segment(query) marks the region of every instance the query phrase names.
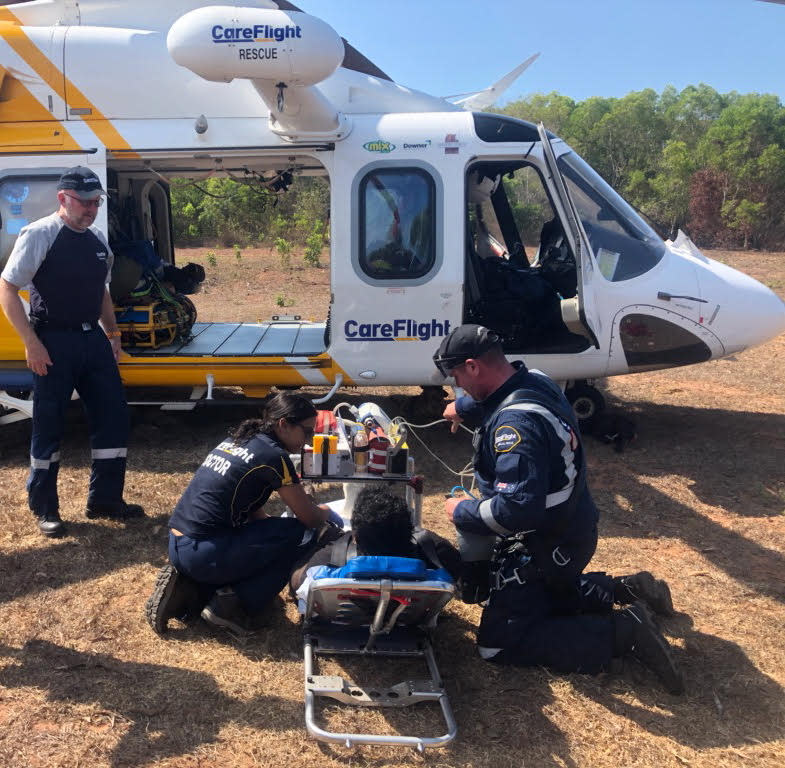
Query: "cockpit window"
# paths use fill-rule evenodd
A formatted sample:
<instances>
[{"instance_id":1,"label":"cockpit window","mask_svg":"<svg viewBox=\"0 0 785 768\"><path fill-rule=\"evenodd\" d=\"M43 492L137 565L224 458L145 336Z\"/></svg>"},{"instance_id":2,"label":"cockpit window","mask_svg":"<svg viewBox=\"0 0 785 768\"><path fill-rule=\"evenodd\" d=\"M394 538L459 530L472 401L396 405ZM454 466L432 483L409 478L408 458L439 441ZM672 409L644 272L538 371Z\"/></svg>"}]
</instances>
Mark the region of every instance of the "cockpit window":
<instances>
[{"instance_id":1,"label":"cockpit window","mask_svg":"<svg viewBox=\"0 0 785 768\"><path fill-rule=\"evenodd\" d=\"M605 278L613 282L628 280L643 274L653 268L662 258L665 252L665 246L662 240L631 206L586 163L572 151L559 157L557 163L576 207L589 240L600 271Z\"/></svg>"},{"instance_id":2,"label":"cockpit window","mask_svg":"<svg viewBox=\"0 0 785 768\"><path fill-rule=\"evenodd\" d=\"M435 188L433 180L425 171L415 168L394 168L372 171L363 178L360 185L360 267L370 278L395 280L417 278L426 274L435 264Z\"/></svg>"}]
</instances>

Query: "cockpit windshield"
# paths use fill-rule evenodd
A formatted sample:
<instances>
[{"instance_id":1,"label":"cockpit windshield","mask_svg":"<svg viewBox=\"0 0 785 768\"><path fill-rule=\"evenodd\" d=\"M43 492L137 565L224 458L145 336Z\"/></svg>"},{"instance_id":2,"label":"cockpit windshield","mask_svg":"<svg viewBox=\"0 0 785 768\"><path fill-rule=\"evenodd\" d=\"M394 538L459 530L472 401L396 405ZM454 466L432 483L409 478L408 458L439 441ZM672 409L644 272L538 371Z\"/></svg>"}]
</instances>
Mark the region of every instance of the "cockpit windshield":
<instances>
[{"instance_id":1,"label":"cockpit windshield","mask_svg":"<svg viewBox=\"0 0 785 768\"><path fill-rule=\"evenodd\" d=\"M661 260L665 252L665 246L662 240L631 206L581 158L573 150L558 157L557 163L589 239L599 270L608 281L616 282L631 279L647 272Z\"/></svg>"}]
</instances>

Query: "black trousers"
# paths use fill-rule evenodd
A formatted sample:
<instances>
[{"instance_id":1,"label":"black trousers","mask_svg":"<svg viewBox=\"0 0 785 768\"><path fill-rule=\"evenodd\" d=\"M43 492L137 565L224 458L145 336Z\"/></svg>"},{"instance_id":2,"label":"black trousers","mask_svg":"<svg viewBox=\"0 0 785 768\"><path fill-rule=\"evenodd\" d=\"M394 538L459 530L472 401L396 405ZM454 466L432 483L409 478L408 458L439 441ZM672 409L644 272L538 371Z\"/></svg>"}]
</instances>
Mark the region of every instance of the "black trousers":
<instances>
[{"instance_id":1,"label":"black trousers","mask_svg":"<svg viewBox=\"0 0 785 768\"><path fill-rule=\"evenodd\" d=\"M296 518L270 517L252 521L226 534L203 540L196 540L186 536L169 535L169 556L172 564L195 581L209 588L202 593L206 597L214 588L232 585L246 611L252 614L260 612L285 586L294 563L313 547L311 543L303 544L303 538L307 528Z\"/></svg>"},{"instance_id":2,"label":"black trousers","mask_svg":"<svg viewBox=\"0 0 785 768\"><path fill-rule=\"evenodd\" d=\"M559 672L579 672L593 674L609 668L613 652L614 620L611 612L613 601L611 578L601 573L582 573L596 550L597 535L596 528L581 541L534 546L531 561L518 568L518 579L513 578L499 589L493 589L482 615L478 636L478 645L483 656L494 662L524 666L544 666ZM507 563L501 570L502 578L511 578L515 563Z\"/></svg>"},{"instance_id":3,"label":"black trousers","mask_svg":"<svg viewBox=\"0 0 785 768\"><path fill-rule=\"evenodd\" d=\"M129 420L123 385L108 339L100 328L88 331L47 329L39 330L39 336L53 363L45 376L34 375L31 457L31 468L27 486L30 509L37 514L59 511L57 481L60 458L60 444L64 428L66 411L73 391L77 391L85 408L89 426L92 463L87 505L115 505L122 501L125 476Z\"/></svg>"}]
</instances>

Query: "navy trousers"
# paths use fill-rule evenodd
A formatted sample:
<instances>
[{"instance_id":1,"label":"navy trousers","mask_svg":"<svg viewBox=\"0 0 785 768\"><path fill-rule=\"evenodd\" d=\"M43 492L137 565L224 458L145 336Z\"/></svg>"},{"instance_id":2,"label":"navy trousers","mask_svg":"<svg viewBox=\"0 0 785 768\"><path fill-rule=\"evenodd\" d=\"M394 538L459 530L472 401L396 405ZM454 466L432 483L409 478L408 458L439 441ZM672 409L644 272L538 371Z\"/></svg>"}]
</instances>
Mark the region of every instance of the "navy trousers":
<instances>
[{"instance_id":1,"label":"navy trousers","mask_svg":"<svg viewBox=\"0 0 785 768\"><path fill-rule=\"evenodd\" d=\"M306 528L297 518L271 517L252 521L224 535L205 540L195 540L185 536L169 535L169 558L176 569L201 584L213 587L232 586L247 612L253 614L260 612L285 586L295 562L312 546L311 542L302 544Z\"/></svg>"},{"instance_id":2,"label":"navy trousers","mask_svg":"<svg viewBox=\"0 0 785 768\"><path fill-rule=\"evenodd\" d=\"M595 552L597 537L596 529L584 539L569 545L535 547L533 560L519 569L520 580L510 580L500 589L494 589L483 612L478 635L480 649L502 649L489 659L495 662L524 666L544 666L559 672L579 672L593 674L609 669L613 652L614 628L612 579L604 573L581 573Z\"/></svg>"},{"instance_id":3,"label":"navy trousers","mask_svg":"<svg viewBox=\"0 0 785 768\"><path fill-rule=\"evenodd\" d=\"M39 336L53 362L45 376L34 375L31 453L31 470L27 484L29 507L35 513L58 512L57 479L60 460L60 447L66 412L73 390L78 391L88 417L92 463L87 505L116 505L122 500L125 476L129 422L128 410L123 387L109 341L101 329L87 331L46 329L39 330Z\"/></svg>"}]
</instances>

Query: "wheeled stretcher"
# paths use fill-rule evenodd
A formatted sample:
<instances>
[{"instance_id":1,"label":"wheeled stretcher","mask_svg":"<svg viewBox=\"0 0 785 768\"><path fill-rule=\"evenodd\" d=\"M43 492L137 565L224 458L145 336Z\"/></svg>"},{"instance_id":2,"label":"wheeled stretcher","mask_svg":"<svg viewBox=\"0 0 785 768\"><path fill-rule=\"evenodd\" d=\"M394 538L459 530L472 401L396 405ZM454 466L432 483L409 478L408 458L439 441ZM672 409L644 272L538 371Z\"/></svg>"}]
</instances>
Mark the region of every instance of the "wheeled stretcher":
<instances>
[{"instance_id":1,"label":"wheeled stretcher","mask_svg":"<svg viewBox=\"0 0 785 768\"><path fill-rule=\"evenodd\" d=\"M437 666L431 641L439 613L453 597L454 587L447 571L428 569L423 561L411 558L359 556L339 568L324 566L314 574L308 586L304 620L305 718L308 734L319 740L352 746L361 744L404 745L423 751L427 747L444 746L456 736L457 728L442 679ZM317 723L316 700L324 696L347 705L365 707L403 707L430 702L440 706L446 730L437 735L387 735L368 733L340 733L327 730ZM357 684L337 675L319 675L316 668L318 657L344 655L370 657L412 657L422 659L429 673L428 679L406 680L389 687L374 686L373 682Z\"/></svg>"}]
</instances>

